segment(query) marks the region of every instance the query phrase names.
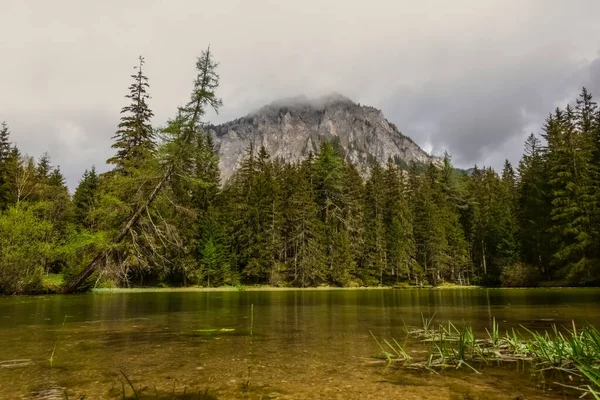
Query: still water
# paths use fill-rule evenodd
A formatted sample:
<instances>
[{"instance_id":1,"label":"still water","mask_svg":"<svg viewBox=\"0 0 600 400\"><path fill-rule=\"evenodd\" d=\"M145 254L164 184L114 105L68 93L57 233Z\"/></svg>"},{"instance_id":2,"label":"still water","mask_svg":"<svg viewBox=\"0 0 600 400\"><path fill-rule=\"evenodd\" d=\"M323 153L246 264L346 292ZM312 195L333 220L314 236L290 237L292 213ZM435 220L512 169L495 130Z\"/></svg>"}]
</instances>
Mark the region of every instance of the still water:
<instances>
[{"instance_id":1,"label":"still water","mask_svg":"<svg viewBox=\"0 0 600 400\"><path fill-rule=\"evenodd\" d=\"M326 290L203 292L135 292L36 297L0 297L0 399L64 399L65 389L70 399L121 399L125 374L144 398L196 398L310 399L314 398L367 399L393 398L412 399L506 399L569 398L555 390L544 390L530 374L503 368L489 368L481 376L465 370L444 372L439 375L392 368L371 359L378 351L369 331L380 337L404 338L404 324L420 326L422 315L435 317L436 322L452 321L471 325L482 334L494 316L501 325L501 331L516 326L542 330L554 323L570 326L572 320L600 325L600 289L448 289L444 290ZM134 394L125 383L128 396Z\"/></svg>"}]
</instances>

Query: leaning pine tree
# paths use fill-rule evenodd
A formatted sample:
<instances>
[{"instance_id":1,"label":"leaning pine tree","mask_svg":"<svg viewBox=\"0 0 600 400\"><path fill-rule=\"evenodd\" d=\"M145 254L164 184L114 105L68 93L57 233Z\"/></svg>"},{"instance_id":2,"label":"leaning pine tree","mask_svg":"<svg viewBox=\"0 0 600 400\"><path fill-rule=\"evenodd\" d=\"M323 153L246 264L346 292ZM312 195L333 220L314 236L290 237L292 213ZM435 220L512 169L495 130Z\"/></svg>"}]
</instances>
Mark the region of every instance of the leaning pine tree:
<instances>
[{"instance_id":1,"label":"leaning pine tree","mask_svg":"<svg viewBox=\"0 0 600 400\"><path fill-rule=\"evenodd\" d=\"M177 117L169 123L167 128L169 132L168 141L165 145L165 158L162 164L164 169L163 175L142 205L138 207L113 240L114 243L119 243L126 237L131 229L136 225L143 213L153 202L170 180L173 175L178 174L180 170L184 170L185 161L191 156L187 153L197 139L197 135L201 129L201 119L205 113L208 106L217 111L223 103L216 96L215 91L219 84L219 77L216 71L218 64L213 61L210 48L201 54L197 61L196 66L198 72L190 100L185 106L180 108ZM103 265L107 257L106 252L111 250L106 250L99 253L88 266L65 285L64 292L69 293L78 290L94 272Z\"/></svg>"}]
</instances>

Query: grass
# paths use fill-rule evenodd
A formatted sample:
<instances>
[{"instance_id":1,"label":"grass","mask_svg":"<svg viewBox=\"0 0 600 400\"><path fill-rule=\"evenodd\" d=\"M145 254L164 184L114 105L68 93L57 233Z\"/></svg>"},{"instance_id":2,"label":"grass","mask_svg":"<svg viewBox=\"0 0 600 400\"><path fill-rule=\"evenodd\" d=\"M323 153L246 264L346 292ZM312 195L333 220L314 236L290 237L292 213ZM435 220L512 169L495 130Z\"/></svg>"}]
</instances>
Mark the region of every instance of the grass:
<instances>
[{"instance_id":1,"label":"grass","mask_svg":"<svg viewBox=\"0 0 600 400\"><path fill-rule=\"evenodd\" d=\"M42 276L42 286L45 292L56 292L60 289L64 282L64 278L63 274L55 274L49 273L49 274Z\"/></svg>"},{"instance_id":2,"label":"grass","mask_svg":"<svg viewBox=\"0 0 600 400\"><path fill-rule=\"evenodd\" d=\"M550 330L542 333L521 327L524 333L514 329L502 335L498 324L494 318L490 327L486 329L487 337L477 337L470 326L458 326L450 322L433 326L433 316L429 318L422 316L422 327L410 328L405 325L406 337L429 345L429 352L425 358L414 360L396 340L379 340L371 333L382 354L377 357L386 359L390 363L398 363L410 368L428 369L435 372L448 368L460 368L465 367L480 374L478 367L494 363L522 363L530 366L532 371L543 377L544 372L549 371L567 374L571 381L574 377L580 378L581 386L570 386L559 383L557 384L579 390L600 399L600 332L593 326L587 323L579 330L573 322L571 328L561 328L553 324Z\"/></svg>"},{"instance_id":3,"label":"grass","mask_svg":"<svg viewBox=\"0 0 600 400\"><path fill-rule=\"evenodd\" d=\"M249 286L241 285L236 286L208 287L191 286L189 287L152 287L130 288L94 288L90 292L100 294L105 293L134 293L157 292L226 292L249 291L336 291L376 290L391 290L392 286L376 287L358 287L354 288L346 287L337 287L329 286L301 288L293 287L279 287L264 285Z\"/></svg>"}]
</instances>

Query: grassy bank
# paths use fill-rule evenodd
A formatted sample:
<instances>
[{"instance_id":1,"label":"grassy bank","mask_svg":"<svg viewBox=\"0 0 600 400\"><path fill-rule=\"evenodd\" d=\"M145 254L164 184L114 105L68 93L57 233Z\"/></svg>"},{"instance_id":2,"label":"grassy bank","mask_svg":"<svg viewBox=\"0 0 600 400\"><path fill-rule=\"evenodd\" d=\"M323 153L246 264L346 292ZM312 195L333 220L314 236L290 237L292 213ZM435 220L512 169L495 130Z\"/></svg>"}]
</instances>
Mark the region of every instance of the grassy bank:
<instances>
[{"instance_id":1,"label":"grassy bank","mask_svg":"<svg viewBox=\"0 0 600 400\"><path fill-rule=\"evenodd\" d=\"M406 284L400 285L384 286L348 287L327 286L323 285L321 286L300 288L296 287L283 287L264 285L247 285L208 287L197 286L179 287L164 286L134 287L127 288L111 287L94 288L90 290L93 293L128 293L151 292L224 292L247 291L290 291L305 290L309 291L354 290L388 290L392 289L397 290L434 289L446 290L449 289L471 289L482 288L478 286L473 286L450 284L445 284L438 286L414 286ZM62 284L66 283L62 274L48 274L43 277L42 282L42 293L46 294L61 293Z\"/></svg>"},{"instance_id":2,"label":"grassy bank","mask_svg":"<svg viewBox=\"0 0 600 400\"><path fill-rule=\"evenodd\" d=\"M224 292L247 291L344 291L367 290L386 290L405 289L409 290L426 289L438 289L442 290L457 289L467 289L480 288L475 286L463 286L453 285L433 287L418 287L410 286L398 288L391 286L350 287L321 286L300 288L296 287L280 287L264 285L249 286L241 285L239 286L207 287L158 287L136 288L100 288L92 289L92 293L128 293L151 292Z\"/></svg>"},{"instance_id":3,"label":"grassy bank","mask_svg":"<svg viewBox=\"0 0 600 400\"><path fill-rule=\"evenodd\" d=\"M333 287L312 287L302 288L286 287L264 286L226 286L222 287L159 287L137 288L101 288L91 289L92 293L130 293L153 292L225 292L248 291L326 291L337 290L341 291L354 290L389 290L393 288L389 287L363 287L355 288Z\"/></svg>"},{"instance_id":4,"label":"grassy bank","mask_svg":"<svg viewBox=\"0 0 600 400\"><path fill-rule=\"evenodd\" d=\"M137 287L122 288L116 287L105 287L89 289L93 293L166 292L224 292L247 291L290 291L305 290L310 291L321 290L325 291L332 290L414 290L424 289L431 290L481 289L486 287L473 285L461 285L450 283L446 283L436 286L428 285L420 286L416 286L405 283L384 286L339 287L335 286L297 287L283 287L264 285L245 285L213 287L191 286L184 287L172 286L159 286ZM34 293L29 294L59 294L65 281L62 274L49 274L43 276L41 288ZM548 284L540 285L538 289L553 289L560 288L562 289L572 287L562 282L548 282ZM505 289L533 289L529 287L517 288L502 288Z\"/></svg>"}]
</instances>

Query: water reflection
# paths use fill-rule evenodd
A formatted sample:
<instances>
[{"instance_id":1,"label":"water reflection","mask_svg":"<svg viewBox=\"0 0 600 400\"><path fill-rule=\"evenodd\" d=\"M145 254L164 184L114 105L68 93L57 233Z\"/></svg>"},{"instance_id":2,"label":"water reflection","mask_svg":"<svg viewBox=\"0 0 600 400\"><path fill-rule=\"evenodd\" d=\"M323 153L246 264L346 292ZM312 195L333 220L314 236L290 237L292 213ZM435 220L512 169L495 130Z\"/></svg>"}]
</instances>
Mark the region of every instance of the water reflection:
<instances>
[{"instance_id":1,"label":"water reflection","mask_svg":"<svg viewBox=\"0 0 600 400\"><path fill-rule=\"evenodd\" d=\"M436 315L436 321L450 320L471 325L482 333L493 317L501 323L501 329L521 326L543 330L553 323L568 325L573 318L580 324L585 320L600 326L600 289L565 289L509 290L491 289L486 290L321 290L245 292L167 292L0 298L0 360L32 359L29 365L0 369L0 398L29 398L34 393L46 393L54 388L68 388L74 394L84 394L89 398L115 398L115 390L121 390L120 370L126 371L138 384L166 388L174 386L200 390L210 387L216 398L261 397L297 398L331 396L378 398L413 393L422 383L406 386L390 385L381 370L369 366L368 360L376 350L369 335L369 329L381 336L402 338L404 324L420 326L422 316ZM452 391L454 377L449 375L436 382L440 397ZM250 304L254 306L253 358L249 359ZM253 392L242 391L241 386L250 369ZM56 343L55 366L50 369L48 359ZM66 315L65 328L60 329Z\"/></svg>"}]
</instances>

